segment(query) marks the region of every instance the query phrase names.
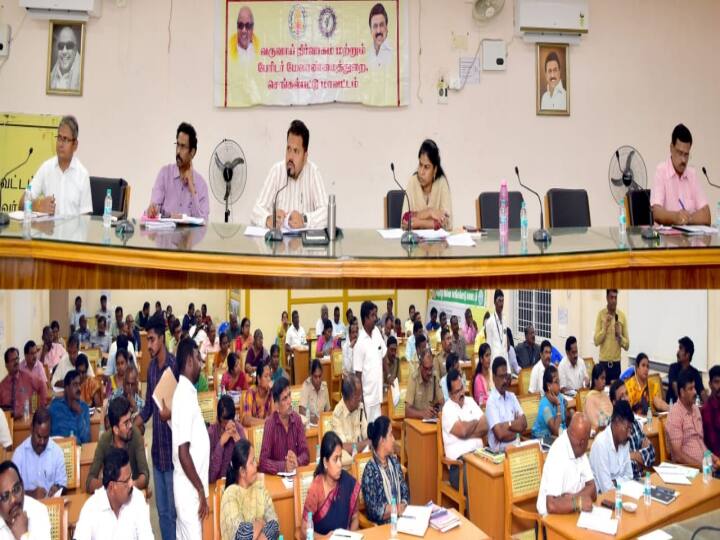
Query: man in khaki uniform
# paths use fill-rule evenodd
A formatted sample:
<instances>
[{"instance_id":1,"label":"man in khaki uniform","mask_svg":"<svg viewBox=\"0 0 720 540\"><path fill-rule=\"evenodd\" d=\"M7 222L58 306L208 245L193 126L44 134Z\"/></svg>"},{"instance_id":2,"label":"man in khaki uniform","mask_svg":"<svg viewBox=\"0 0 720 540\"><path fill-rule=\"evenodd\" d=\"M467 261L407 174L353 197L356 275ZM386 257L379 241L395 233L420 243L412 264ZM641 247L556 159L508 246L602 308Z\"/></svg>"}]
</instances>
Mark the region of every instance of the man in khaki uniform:
<instances>
[{"instance_id":1,"label":"man in khaki uniform","mask_svg":"<svg viewBox=\"0 0 720 540\"><path fill-rule=\"evenodd\" d=\"M341 387L342 399L334 408L332 419L332 430L336 433L343 443L342 460L343 468L352 464L353 445L356 445L357 452L362 452L369 443L367 436L367 418L362 403L362 390L358 379L354 374L343 377Z\"/></svg>"},{"instance_id":2,"label":"man in khaki uniform","mask_svg":"<svg viewBox=\"0 0 720 540\"><path fill-rule=\"evenodd\" d=\"M411 377L408 384L406 396L406 417L411 418L422 419L437 418L438 412L441 408L443 403L443 395L439 385L439 378L434 370L434 360L431 351L427 350L424 354L420 363L420 369L414 374Z\"/></svg>"},{"instance_id":3,"label":"man in khaki uniform","mask_svg":"<svg viewBox=\"0 0 720 540\"><path fill-rule=\"evenodd\" d=\"M441 342L440 340L441 347L439 352L435 355L433 368L434 372L438 379L438 380L445 376L446 372L446 363L447 357L452 351L452 335L450 329L445 328L441 330Z\"/></svg>"}]
</instances>

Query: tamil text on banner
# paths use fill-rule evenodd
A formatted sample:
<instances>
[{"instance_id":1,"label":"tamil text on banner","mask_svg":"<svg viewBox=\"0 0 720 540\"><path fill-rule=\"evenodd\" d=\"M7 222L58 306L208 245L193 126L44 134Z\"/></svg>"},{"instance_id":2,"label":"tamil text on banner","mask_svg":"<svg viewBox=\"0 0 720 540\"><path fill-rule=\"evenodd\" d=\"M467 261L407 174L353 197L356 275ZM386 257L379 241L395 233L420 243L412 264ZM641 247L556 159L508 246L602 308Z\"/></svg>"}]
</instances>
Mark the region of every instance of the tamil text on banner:
<instances>
[{"instance_id":1,"label":"tamil text on banner","mask_svg":"<svg viewBox=\"0 0 720 540\"><path fill-rule=\"evenodd\" d=\"M363 1L332 0L299 2L267 0L259 1L216 0L214 98L215 105L221 107L248 107L256 105L304 105L336 102L357 103L373 106L396 107L406 105L409 99L408 20L408 0Z\"/></svg>"}]
</instances>

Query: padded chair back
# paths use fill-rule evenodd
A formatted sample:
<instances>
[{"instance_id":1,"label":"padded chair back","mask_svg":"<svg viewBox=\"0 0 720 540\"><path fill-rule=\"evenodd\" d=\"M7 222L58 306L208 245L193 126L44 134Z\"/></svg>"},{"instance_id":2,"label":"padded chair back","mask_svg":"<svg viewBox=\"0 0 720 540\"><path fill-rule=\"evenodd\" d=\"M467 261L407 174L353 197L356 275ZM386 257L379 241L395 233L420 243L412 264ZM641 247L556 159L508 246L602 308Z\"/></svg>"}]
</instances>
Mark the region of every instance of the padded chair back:
<instances>
[{"instance_id":1,"label":"padded chair back","mask_svg":"<svg viewBox=\"0 0 720 540\"><path fill-rule=\"evenodd\" d=\"M125 201L126 192L129 188L128 184L124 179L118 178L109 178L90 176L90 186L93 210L92 215L97 216L102 216L104 211L104 201L107 189L111 190L113 204L112 208L113 212L119 212L126 216L127 212Z\"/></svg>"},{"instance_id":2,"label":"padded chair back","mask_svg":"<svg viewBox=\"0 0 720 540\"><path fill-rule=\"evenodd\" d=\"M539 444L522 447L507 447L506 452L506 457L503 464L504 469L505 507L505 520L506 538L510 538L511 531L513 527L512 519L517 507L524 502L537 499L542 475L543 457ZM525 511L519 514L524 518L530 518L533 513ZM527 537L536 537L528 535Z\"/></svg>"},{"instance_id":3,"label":"padded chair back","mask_svg":"<svg viewBox=\"0 0 720 540\"><path fill-rule=\"evenodd\" d=\"M658 373L653 373L648 375L648 385L655 385L659 388L660 394L661 399L665 399L662 382L661 375ZM653 411L655 411L654 406L653 407Z\"/></svg>"},{"instance_id":4,"label":"padded chair back","mask_svg":"<svg viewBox=\"0 0 720 540\"><path fill-rule=\"evenodd\" d=\"M65 499L61 497L54 498L48 498L40 500L46 507L48 512L50 524L50 540L68 540L68 511L65 506Z\"/></svg>"},{"instance_id":5,"label":"padded chair back","mask_svg":"<svg viewBox=\"0 0 720 540\"><path fill-rule=\"evenodd\" d=\"M385 228L400 228L402 216L403 200L404 196L402 190L391 190L387 192L385 200Z\"/></svg>"},{"instance_id":6,"label":"padded chair back","mask_svg":"<svg viewBox=\"0 0 720 540\"><path fill-rule=\"evenodd\" d=\"M398 421L404 420L405 416L405 403L407 390L407 386L400 384L399 389L400 397L397 405L394 405L392 395L392 390L388 387L387 394L388 412L388 416L391 420Z\"/></svg>"},{"instance_id":7,"label":"padded chair back","mask_svg":"<svg viewBox=\"0 0 720 540\"><path fill-rule=\"evenodd\" d=\"M319 437L318 442L322 441L324 436L326 432L332 431L332 427L333 411L326 412L322 412L320 415L319 424L319 431L318 435Z\"/></svg>"},{"instance_id":8,"label":"padded chair back","mask_svg":"<svg viewBox=\"0 0 720 540\"><path fill-rule=\"evenodd\" d=\"M294 492L294 502L295 524L296 532L301 530L304 505L309 488L313 481L314 475L315 465L309 465L307 466L298 468L293 484Z\"/></svg>"},{"instance_id":9,"label":"padded chair back","mask_svg":"<svg viewBox=\"0 0 720 540\"><path fill-rule=\"evenodd\" d=\"M591 221L588 195L585 189L551 188L546 194L548 209L549 226L553 228L564 227L591 227Z\"/></svg>"},{"instance_id":10,"label":"padded chair back","mask_svg":"<svg viewBox=\"0 0 720 540\"><path fill-rule=\"evenodd\" d=\"M586 388L584 388L577 391L575 398L576 406L576 412L583 412L585 409L585 405L588 394L590 390Z\"/></svg>"},{"instance_id":11,"label":"padded chair back","mask_svg":"<svg viewBox=\"0 0 720 540\"><path fill-rule=\"evenodd\" d=\"M526 418L527 424L527 428L526 433L529 433L534 425L539 411L540 395L538 394L532 394L520 397L519 402Z\"/></svg>"},{"instance_id":12,"label":"padded chair back","mask_svg":"<svg viewBox=\"0 0 720 540\"><path fill-rule=\"evenodd\" d=\"M80 486L80 448L77 444L75 437L58 437L53 440L62 449L67 476L68 489L78 489Z\"/></svg>"},{"instance_id":13,"label":"padded chair back","mask_svg":"<svg viewBox=\"0 0 720 540\"><path fill-rule=\"evenodd\" d=\"M518 375L518 379L519 397L524 396L529 394L529 387L531 379L532 367L522 368Z\"/></svg>"},{"instance_id":14,"label":"padded chair back","mask_svg":"<svg viewBox=\"0 0 720 540\"><path fill-rule=\"evenodd\" d=\"M651 217L650 194L650 190L641 190L639 191L629 191L626 195L626 205L628 212L628 224L631 226L640 226L651 225L652 221Z\"/></svg>"},{"instance_id":15,"label":"padded chair back","mask_svg":"<svg viewBox=\"0 0 720 540\"><path fill-rule=\"evenodd\" d=\"M479 194L478 203L479 214L478 221L480 228L485 229L499 229L499 192L484 192ZM520 213L521 205L524 199L521 192L517 191L509 191L509 228L520 228Z\"/></svg>"},{"instance_id":16,"label":"padded chair back","mask_svg":"<svg viewBox=\"0 0 720 540\"><path fill-rule=\"evenodd\" d=\"M356 454L353 458L352 473L358 483L362 484L362 479L366 465L372 458L372 452L369 451ZM359 509L364 511L365 505L363 495L361 489L359 497Z\"/></svg>"},{"instance_id":17,"label":"padded chair back","mask_svg":"<svg viewBox=\"0 0 720 540\"><path fill-rule=\"evenodd\" d=\"M663 415L658 417L660 422L658 433L660 456L660 462L668 462L671 458L671 452L669 447L668 436L666 431L667 415Z\"/></svg>"},{"instance_id":18,"label":"padded chair back","mask_svg":"<svg viewBox=\"0 0 720 540\"><path fill-rule=\"evenodd\" d=\"M255 457L258 462L261 452L264 433L264 424L258 424L249 428L245 428L246 436L247 434L248 439L252 445L255 453Z\"/></svg>"},{"instance_id":19,"label":"padded chair back","mask_svg":"<svg viewBox=\"0 0 720 540\"><path fill-rule=\"evenodd\" d=\"M591 378L592 371L595 365L594 359L591 357L584 357L583 360L584 361L588 378Z\"/></svg>"},{"instance_id":20,"label":"padded chair back","mask_svg":"<svg viewBox=\"0 0 720 540\"><path fill-rule=\"evenodd\" d=\"M299 385L291 386L291 407L294 412L299 412L299 408L300 400L302 389L302 384Z\"/></svg>"},{"instance_id":21,"label":"padded chair back","mask_svg":"<svg viewBox=\"0 0 720 540\"><path fill-rule=\"evenodd\" d=\"M209 391L205 392L201 392L197 394L199 404L203 418L206 424L211 424L216 421L217 399L215 392Z\"/></svg>"},{"instance_id":22,"label":"padded chair back","mask_svg":"<svg viewBox=\"0 0 720 540\"><path fill-rule=\"evenodd\" d=\"M225 476L216 481L214 490L211 494L212 498L213 512L213 540L221 540L220 519L221 500L223 492L225 488Z\"/></svg>"}]
</instances>

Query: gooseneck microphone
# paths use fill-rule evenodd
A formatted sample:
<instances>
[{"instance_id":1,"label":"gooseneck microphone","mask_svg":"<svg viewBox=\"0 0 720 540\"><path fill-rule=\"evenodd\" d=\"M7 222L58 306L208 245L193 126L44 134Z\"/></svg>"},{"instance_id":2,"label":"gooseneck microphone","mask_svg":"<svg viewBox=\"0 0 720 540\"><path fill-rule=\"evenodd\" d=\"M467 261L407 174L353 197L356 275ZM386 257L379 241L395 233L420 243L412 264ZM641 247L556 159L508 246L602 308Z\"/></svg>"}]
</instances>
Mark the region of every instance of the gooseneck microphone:
<instances>
[{"instance_id":1,"label":"gooseneck microphone","mask_svg":"<svg viewBox=\"0 0 720 540\"><path fill-rule=\"evenodd\" d=\"M544 228L544 214L542 200L537 192L523 183L519 174L519 170L518 166L515 166L514 170L519 183L522 187L536 196L538 200L540 209L540 228L534 231L533 236L533 240L538 243L548 243L551 239L551 235L549 231Z\"/></svg>"},{"instance_id":2,"label":"gooseneck microphone","mask_svg":"<svg viewBox=\"0 0 720 540\"><path fill-rule=\"evenodd\" d=\"M286 181L282 188L277 191L274 198L272 221L272 228L266 232L265 239L266 241L273 242L282 241L283 236L281 228L277 223L277 202L279 194L289 185L290 170L289 166L286 170Z\"/></svg>"},{"instance_id":3,"label":"gooseneck microphone","mask_svg":"<svg viewBox=\"0 0 720 540\"><path fill-rule=\"evenodd\" d=\"M8 176L13 172L21 167L27 163L34 150L32 146L28 150L27 156L25 158L20 164L14 167L5 173L0 179L0 210L2 207L2 191L5 185L5 181ZM0 227L8 224L10 220L9 215L4 212L0 212Z\"/></svg>"},{"instance_id":4,"label":"gooseneck microphone","mask_svg":"<svg viewBox=\"0 0 720 540\"><path fill-rule=\"evenodd\" d=\"M391 161L390 166L394 181L403 193L405 201L407 199L409 213L408 218L408 225L406 230L401 237L401 245L415 244L419 244L419 237L412 229L412 212L409 199L407 192L397 180L395 173L394 163ZM401 224L402 222L402 215L401 217Z\"/></svg>"},{"instance_id":5,"label":"gooseneck microphone","mask_svg":"<svg viewBox=\"0 0 720 540\"><path fill-rule=\"evenodd\" d=\"M705 165L702 167L702 171L709 185L715 188L720 189L720 185L715 184L710 181Z\"/></svg>"}]
</instances>

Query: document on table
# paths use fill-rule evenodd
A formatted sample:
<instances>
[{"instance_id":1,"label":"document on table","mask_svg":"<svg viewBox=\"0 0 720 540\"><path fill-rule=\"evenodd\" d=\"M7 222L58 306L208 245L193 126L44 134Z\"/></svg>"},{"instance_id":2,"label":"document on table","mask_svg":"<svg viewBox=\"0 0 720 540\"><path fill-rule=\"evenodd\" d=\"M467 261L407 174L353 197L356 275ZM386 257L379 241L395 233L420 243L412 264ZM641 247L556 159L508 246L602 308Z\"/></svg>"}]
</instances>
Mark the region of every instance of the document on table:
<instances>
[{"instance_id":1,"label":"document on table","mask_svg":"<svg viewBox=\"0 0 720 540\"><path fill-rule=\"evenodd\" d=\"M622 487L621 491L622 495L638 500L643 494L644 490L644 486L638 482L634 480L630 480L622 483Z\"/></svg>"},{"instance_id":2,"label":"document on table","mask_svg":"<svg viewBox=\"0 0 720 540\"><path fill-rule=\"evenodd\" d=\"M672 536L662 530L656 530L638 537L638 540L672 540Z\"/></svg>"},{"instance_id":3,"label":"document on table","mask_svg":"<svg viewBox=\"0 0 720 540\"><path fill-rule=\"evenodd\" d=\"M685 475L680 472L675 472L668 470L670 469L655 468L656 472L664 483L668 484L691 485L691 481Z\"/></svg>"},{"instance_id":4,"label":"document on table","mask_svg":"<svg viewBox=\"0 0 720 540\"><path fill-rule=\"evenodd\" d=\"M711 226L699 225L674 225L673 228L682 232L687 235L705 235L716 234L719 230L716 228Z\"/></svg>"},{"instance_id":5,"label":"document on table","mask_svg":"<svg viewBox=\"0 0 720 540\"><path fill-rule=\"evenodd\" d=\"M330 538L330 540L343 540L347 539L352 540L361 540L365 537L363 534L358 532L354 532L344 529L336 529Z\"/></svg>"},{"instance_id":6,"label":"document on table","mask_svg":"<svg viewBox=\"0 0 720 540\"><path fill-rule=\"evenodd\" d=\"M660 462L662 463L655 467L656 472L660 473L660 472L685 476L690 480L694 479L699 473L699 469L682 465L665 462Z\"/></svg>"},{"instance_id":7,"label":"document on table","mask_svg":"<svg viewBox=\"0 0 720 540\"><path fill-rule=\"evenodd\" d=\"M398 532L421 537L424 537L428 527L432 508L425 506L415 506L411 505L407 507L402 515L398 517Z\"/></svg>"},{"instance_id":8,"label":"document on table","mask_svg":"<svg viewBox=\"0 0 720 540\"><path fill-rule=\"evenodd\" d=\"M470 233L465 232L465 233L454 234L447 237L446 240L449 246L462 247L472 247L476 245L475 241L471 237Z\"/></svg>"},{"instance_id":9,"label":"document on table","mask_svg":"<svg viewBox=\"0 0 720 540\"><path fill-rule=\"evenodd\" d=\"M612 510L598 506L594 506L592 512L581 512L577 522L578 527L611 535L615 535L618 527L618 520L612 518Z\"/></svg>"},{"instance_id":10,"label":"document on table","mask_svg":"<svg viewBox=\"0 0 720 540\"><path fill-rule=\"evenodd\" d=\"M443 229L418 229L414 231L418 236L424 240L429 241L437 241L445 239L449 236L449 233Z\"/></svg>"},{"instance_id":11,"label":"document on table","mask_svg":"<svg viewBox=\"0 0 720 540\"><path fill-rule=\"evenodd\" d=\"M399 228L395 229L377 229L377 232L380 234L382 238L387 240L390 239L401 239L403 232L403 230Z\"/></svg>"},{"instance_id":12,"label":"document on table","mask_svg":"<svg viewBox=\"0 0 720 540\"><path fill-rule=\"evenodd\" d=\"M255 237L264 237L268 230L268 229L264 227L252 226L247 226L244 232L244 236Z\"/></svg>"}]
</instances>

